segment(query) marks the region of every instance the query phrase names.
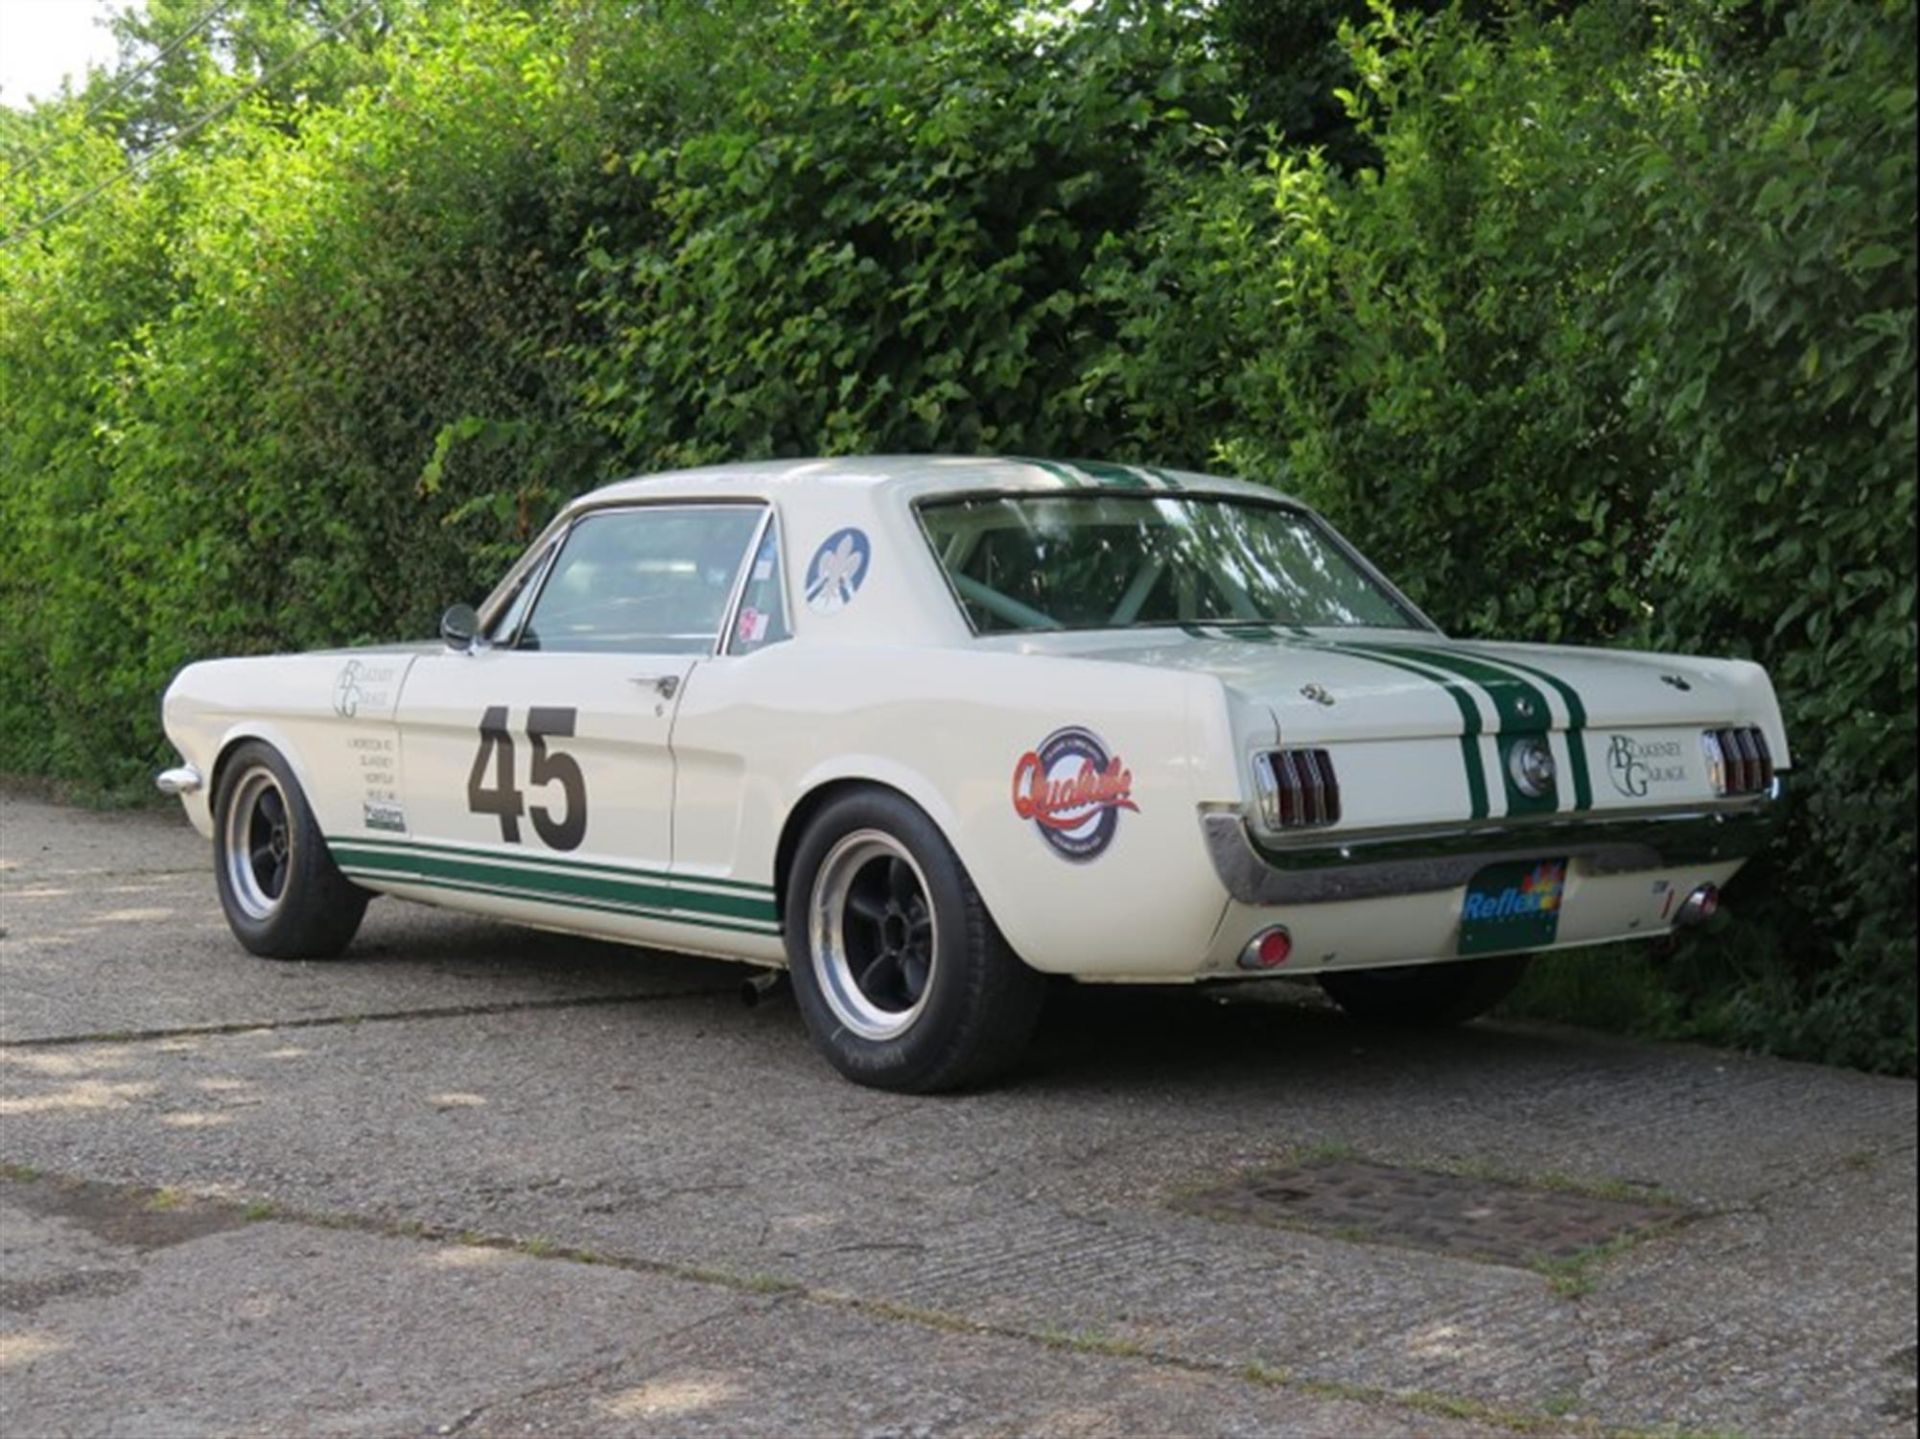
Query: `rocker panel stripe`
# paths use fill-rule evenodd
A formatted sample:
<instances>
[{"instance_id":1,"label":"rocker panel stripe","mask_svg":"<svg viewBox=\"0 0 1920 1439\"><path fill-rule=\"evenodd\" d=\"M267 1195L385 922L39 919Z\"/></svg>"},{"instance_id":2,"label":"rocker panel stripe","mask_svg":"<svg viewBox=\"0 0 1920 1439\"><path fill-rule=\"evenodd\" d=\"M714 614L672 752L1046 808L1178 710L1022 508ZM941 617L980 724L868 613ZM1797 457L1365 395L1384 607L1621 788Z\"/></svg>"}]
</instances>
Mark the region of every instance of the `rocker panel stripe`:
<instances>
[{"instance_id":1,"label":"rocker panel stripe","mask_svg":"<svg viewBox=\"0 0 1920 1439\"><path fill-rule=\"evenodd\" d=\"M369 878L499 898L520 899L574 909L652 919L697 928L774 937L780 933L775 925L763 928L747 923L730 923L689 914L651 910L640 906L618 903L605 903L498 884L470 883L454 879L385 871L359 870L343 866L344 872Z\"/></svg>"},{"instance_id":2,"label":"rocker panel stripe","mask_svg":"<svg viewBox=\"0 0 1920 1439\"><path fill-rule=\"evenodd\" d=\"M774 887L763 883L669 872L636 865L618 865L541 853L508 853L493 849L374 835L341 835L325 837L329 846L344 845L367 848L391 849L403 852L426 851L467 859L504 861L519 864L608 874L711 889L732 890L754 895L772 896Z\"/></svg>"},{"instance_id":3,"label":"rocker panel stripe","mask_svg":"<svg viewBox=\"0 0 1920 1439\"><path fill-rule=\"evenodd\" d=\"M387 850L364 848L348 840L329 845L343 870L400 879L416 877L426 882L457 881L489 890L506 890L563 904L586 903L695 924L712 924L724 928L769 927L755 932L771 932L778 921L772 897L703 892L656 880L576 872L522 864L516 856L453 856L418 850Z\"/></svg>"}]
</instances>

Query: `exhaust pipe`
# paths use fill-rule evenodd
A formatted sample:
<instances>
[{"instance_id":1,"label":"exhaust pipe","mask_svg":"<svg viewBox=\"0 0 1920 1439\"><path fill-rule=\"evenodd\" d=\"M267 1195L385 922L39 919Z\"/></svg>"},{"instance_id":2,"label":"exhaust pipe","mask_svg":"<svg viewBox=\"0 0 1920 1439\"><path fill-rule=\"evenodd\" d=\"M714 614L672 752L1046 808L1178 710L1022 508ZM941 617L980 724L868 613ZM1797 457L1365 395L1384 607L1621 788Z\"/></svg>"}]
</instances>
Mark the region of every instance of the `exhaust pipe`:
<instances>
[{"instance_id":1,"label":"exhaust pipe","mask_svg":"<svg viewBox=\"0 0 1920 1439\"><path fill-rule=\"evenodd\" d=\"M789 987L789 977L785 969L766 969L743 981L739 993L743 1006L750 1009L775 1000L783 995Z\"/></svg>"},{"instance_id":2,"label":"exhaust pipe","mask_svg":"<svg viewBox=\"0 0 1920 1439\"><path fill-rule=\"evenodd\" d=\"M1681 905L1675 915L1674 922L1676 928L1697 926L1711 919L1719 910L1719 891L1716 885L1709 883L1697 887Z\"/></svg>"}]
</instances>

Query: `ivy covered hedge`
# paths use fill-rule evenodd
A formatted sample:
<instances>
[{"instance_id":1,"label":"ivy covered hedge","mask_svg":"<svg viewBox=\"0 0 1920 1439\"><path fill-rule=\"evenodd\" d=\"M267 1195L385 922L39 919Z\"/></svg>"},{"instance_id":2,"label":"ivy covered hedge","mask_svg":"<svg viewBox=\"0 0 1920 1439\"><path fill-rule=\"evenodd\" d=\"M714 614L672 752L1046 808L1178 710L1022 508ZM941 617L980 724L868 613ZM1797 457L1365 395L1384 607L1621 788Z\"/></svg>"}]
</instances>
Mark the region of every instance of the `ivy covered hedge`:
<instances>
[{"instance_id":1,"label":"ivy covered hedge","mask_svg":"<svg viewBox=\"0 0 1920 1439\"><path fill-rule=\"evenodd\" d=\"M75 95L0 118L0 768L131 795L164 755L155 697L188 658L426 632L448 600L472 596L561 501L612 476L673 464L823 452L951 450L1104 455L1233 470L1320 504L1454 632L1749 655L1769 665L1786 706L1802 793L1789 835L1735 890L1738 918L1671 955L1614 966L1642 987L1628 1017L1646 1027L1880 1068L1913 1069L1915 921L1915 18L1912 0L1363 6L1358 0L1103 4L559 0L511 7L458 0L243 0L196 34L197 2L155 0L122 22L122 65ZM1536 1000L1587 994L1594 972L1565 961Z\"/></svg>"}]
</instances>

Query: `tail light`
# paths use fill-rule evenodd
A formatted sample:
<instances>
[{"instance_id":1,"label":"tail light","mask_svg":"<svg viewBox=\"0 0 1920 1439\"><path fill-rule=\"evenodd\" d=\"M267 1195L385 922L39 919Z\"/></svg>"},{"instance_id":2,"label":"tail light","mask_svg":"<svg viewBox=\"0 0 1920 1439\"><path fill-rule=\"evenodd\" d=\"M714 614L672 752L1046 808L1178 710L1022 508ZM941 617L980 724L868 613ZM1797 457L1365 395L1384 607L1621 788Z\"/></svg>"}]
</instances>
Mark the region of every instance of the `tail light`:
<instances>
[{"instance_id":1,"label":"tail light","mask_svg":"<svg viewBox=\"0 0 1920 1439\"><path fill-rule=\"evenodd\" d=\"M1716 792L1724 797L1763 793L1772 785L1775 770L1764 734L1758 727L1746 726L1704 731L1701 738L1711 781Z\"/></svg>"},{"instance_id":2,"label":"tail light","mask_svg":"<svg viewBox=\"0 0 1920 1439\"><path fill-rule=\"evenodd\" d=\"M1331 757L1325 749L1292 748L1257 753L1253 759L1263 816L1269 829L1301 829L1330 826L1341 818L1340 792Z\"/></svg>"}]
</instances>

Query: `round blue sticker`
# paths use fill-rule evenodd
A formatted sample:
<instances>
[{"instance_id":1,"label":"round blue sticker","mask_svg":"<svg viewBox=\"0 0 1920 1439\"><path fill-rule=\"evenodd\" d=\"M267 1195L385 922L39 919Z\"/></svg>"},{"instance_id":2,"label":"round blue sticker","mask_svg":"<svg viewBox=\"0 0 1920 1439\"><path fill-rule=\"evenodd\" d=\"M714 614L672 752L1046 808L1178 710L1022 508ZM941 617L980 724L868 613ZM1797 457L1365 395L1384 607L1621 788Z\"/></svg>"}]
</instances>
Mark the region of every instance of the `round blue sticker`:
<instances>
[{"instance_id":1,"label":"round blue sticker","mask_svg":"<svg viewBox=\"0 0 1920 1439\"><path fill-rule=\"evenodd\" d=\"M805 580L805 600L810 608L820 613L832 613L845 607L861 587L870 568L871 549L867 536L859 528L849 527L835 532L824 541L812 557Z\"/></svg>"}]
</instances>

